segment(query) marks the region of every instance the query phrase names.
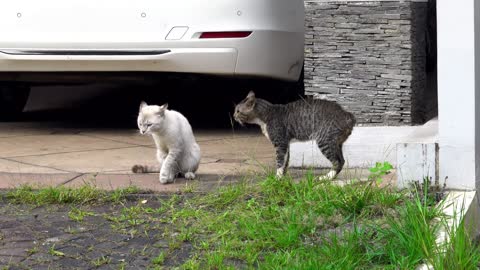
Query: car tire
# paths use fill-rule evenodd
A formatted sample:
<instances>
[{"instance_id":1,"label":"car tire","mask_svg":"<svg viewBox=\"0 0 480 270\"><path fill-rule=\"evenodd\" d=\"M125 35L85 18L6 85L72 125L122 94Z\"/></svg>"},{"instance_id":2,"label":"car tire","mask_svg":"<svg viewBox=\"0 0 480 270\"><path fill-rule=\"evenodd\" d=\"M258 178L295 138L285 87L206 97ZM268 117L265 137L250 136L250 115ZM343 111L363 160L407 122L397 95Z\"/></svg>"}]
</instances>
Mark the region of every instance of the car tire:
<instances>
[{"instance_id":1,"label":"car tire","mask_svg":"<svg viewBox=\"0 0 480 270\"><path fill-rule=\"evenodd\" d=\"M15 120L19 117L23 110L25 106L29 96L30 92L30 87L26 85L18 85L14 84L2 83L0 86L0 120L5 121Z\"/></svg>"}]
</instances>

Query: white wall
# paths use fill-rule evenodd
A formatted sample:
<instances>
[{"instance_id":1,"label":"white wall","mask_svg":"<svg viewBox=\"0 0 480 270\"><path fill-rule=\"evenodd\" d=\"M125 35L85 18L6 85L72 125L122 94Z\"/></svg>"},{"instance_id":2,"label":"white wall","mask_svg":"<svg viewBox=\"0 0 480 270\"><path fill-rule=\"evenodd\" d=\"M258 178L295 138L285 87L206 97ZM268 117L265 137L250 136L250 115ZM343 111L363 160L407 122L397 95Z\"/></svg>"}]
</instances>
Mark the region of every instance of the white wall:
<instances>
[{"instance_id":1,"label":"white wall","mask_svg":"<svg viewBox=\"0 0 480 270\"><path fill-rule=\"evenodd\" d=\"M447 184L449 188L474 189L479 175L476 171L476 164L480 162L478 147L476 143L476 129L475 120L478 113L475 109L475 105L477 97L475 93L476 86L475 81L475 24L474 15L479 16L478 7L474 8L474 0L437 0L438 50L438 83L439 115L439 144L440 178L441 182L448 177Z\"/></svg>"},{"instance_id":2,"label":"white wall","mask_svg":"<svg viewBox=\"0 0 480 270\"><path fill-rule=\"evenodd\" d=\"M475 166L475 175L476 173L475 182L475 188L480 188L480 126L480 2L477 0L474 5L474 11L475 17L474 21L475 27L475 47L476 51L475 58L475 100L477 105L475 108L475 119L479 121L475 124L475 150L476 152L475 157L476 161ZM480 199L480 197L477 196L477 199Z\"/></svg>"}]
</instances>

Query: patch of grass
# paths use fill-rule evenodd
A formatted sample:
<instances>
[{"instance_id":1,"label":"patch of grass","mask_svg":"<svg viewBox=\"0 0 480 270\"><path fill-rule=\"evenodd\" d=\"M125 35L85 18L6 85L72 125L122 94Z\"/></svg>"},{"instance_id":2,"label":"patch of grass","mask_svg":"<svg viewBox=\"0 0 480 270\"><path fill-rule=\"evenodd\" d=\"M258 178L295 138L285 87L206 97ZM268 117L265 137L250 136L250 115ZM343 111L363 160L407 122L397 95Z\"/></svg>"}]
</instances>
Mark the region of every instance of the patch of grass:
<instances>
[{"instance_id":1,"label":"patch of grass","mask_svg":"<svg viewBox=\"0 0 480 270\"><path fill-rule=\"evenodd\" d=\"M126 262L122 261L118 266L118 270L125 270L127 265Z\"/></svg>"},{"instance_id":2,"label":"patch of grass","mask_svg":"<svg viewBox=\"0 0 480 270\"><path fill-rule=\"evenodd\" d=\"M18 204L28 204L40 206L40 205L59 204L80 204L78 205L100 202L119 202L126 199L127 195L136 193L140 190L135 187L131 187L116 190L110 193L99 189L92 185L86 184L77 188L70 188L62 186L56 187L37 188L27 185L22 185L6 193L6 198L8 202Z\"/></svg>"},{"instance_id":3,"label":"patch of grass","mask_svg":"<svg viewBox=\"0 0 480 270\"><path fill-rule=\"evenodd\" d=\"M7 198L10 202L22 204L33 204L37 205L54 204L65 204L69 203L84 204L101 198L103 192L90 185L86 185L79 188L67 188L62 186L60 187L49 187L35 190L32 186L21 186L7 193Z\"/></svg>"},{"instance_id":4,"label":"patch of grass","mask_svg":"<svg viewBox=\"0 0 480 270\"><path fill-rule=\"evenodd\" d=\"M429 258L437 257L436 237L439 227L438 220L442 218L442 205L437 206L426 199L427 194L423 190L413 193L396 191L378 186L378 181L361 182L355 181L341 187L329 181L317 181L310 172L300 182L286 177L278 180L273 174L258 182L248 181L226 186L207 194L185 197L175 196L162 202L162 206L141 217L147 220L160 220L169 225L164 235L169 238L169 254L180 248L183 242L192 242L193 250L190 258L181 265L181 269L236 269L241 268L272 269L412 269ZM458 242L457 246L466 245Z\"/></svg>"},{"instance_id":5,"label":"patch of grass","mask_svg":"<svg viewBox=\"0 0 480 270\"><path fill-rule=\"evenodd\" d=\"M111 258L110 258L106 256L102 256L100 257L99 257L94 260L91 261L92 265L96 267L100 267L100 266L109 264L111 262Z\"/></svg>"},{"instance_id":6,"label":"patch of grass","mask_svg":"<svg viewBox=\"0 0 480 270\"><path fill-rule=\"evenodd\" d=\"M421 199L426 201L426 204L433 205L439 202L444 198L446 186L446 181L442 187L439 183L438 180L433 183L430 177L426 177L421 181L413 181L411 184L411 190L416 193L424 194Z\"/></svg>"},{"instance_id":7,"label":"patch of grass","mask_svg":"<svg viewBox=\"0 0 480 270\"><path fill-rule=\"evenodd\" d=\"M154 258L152 260L152 264L157 265L163 265L164 261L165 261L166 255L164 252L162 252Z\"/></svg>"},{"instance_id":8,"label":"patch of grass","mask_svg":"<svg viewBox=\"0 0 480 270\"><path fill-rule=\"evenodd\" d=\"M106 198L106 201L116 203L123 202L127 196L132 194L136 194L140 192L140 189L137 187L133 186L129 186L129 187L121 189L117 189L108 194Z\"/></svg>"},{"instance_id":9,"label":"patch of grass","mask_svg":"<svg viewBox=\"0 0 480 270\"><path fill-rule=\"evenodd\" d=\"M189 183L188 181L182 189L182 192L185 193L193 193L198 187L198 182L196 181L190 181Z\"/></svg>"},{"instance_id":10,"label":"patch of grass","mask_svg":"<svg viewBox=\"0 0 480 270\"><path fill-rule=\"evenodd\" d=\"M86 216L92 216L96 215L92 212L88 211L86 211L76 207L72 207L72 208L68 214L69 218L74 221L79 222L83 221Z\"/></svg>"},{"instance_id":11,"label":"patch of grass","mask_svg":"<svg viewBox=\"0 0 480 270\"><path fill-rule=\"evenodd\" d=\"M381 227L378 233L378 240L383 245L376 245L375 248L376 259L384 263L391 262L395 262L395 265L402 269L413 269L425 259L430 257L434 254L436 242L436 236L440 227L436 220L442 216L442 208L425 204L418 194L411 200L405 201L402 207L398 209L398 216L394 217L388 217L385 229Z\"/></svg>"},{"instance_id":12,"label":"patch of grass","mask_svg":"<svg viewBox=\"0 0 480 270\"><path fill-rule=\"evenodd\" d=\"M175 257L176 252L189 250L189 258L174 267L181 269L413 269L421 263L428 262L437 269L452 269L453 265L465 269L480 262L480 251L469 239L462 223L450 232L450 239L446 246L439 247L435 240L443 219L443 206L430 191L432 186L416 185L412 191L399 191L377 185L389 169L388 164L377 164L375 174L368 182L351 181L341 187L330 181L318 181L313 173L308 173L299 181L286 177L278 180L273 174L256 180L248 180L225 186L205 194L189 193L184 196L173 194L165 199L158 199L153 203L144 200L126 202L125 198L130 194L139 192L136 188L126 189L108 193L89 187L73 190L65 188L33 189L25 186L12 191L7 197L13 203L50 204L71 203L75 205L68 214L70 219L80 221L92 214L81 205L97 202L119 202L121 208L103 215L113 228L132 238L142 235L162 238L164 251L156 255L146 249L132 249L131 254L150 257L152 267L162 269L166 258ZM109 257L100 257L91 262L96 267L110 263ZM49 252L55 256L65 256L53 246Z\"/></svg>"},{"instance_id":13,"label":"patch of grass","mask_svg":"<svg viewBox=\"0 0 480 270\"><path fill-rule=\"evenodd\" d=\"M173 251L179 249L180 249L181 245L181 241L175 238L172 238L168 243L168 247L169 251Z\"/></svg>"},{"instance_id":14,"label":"patch of grass","mask_svg":"<svg viewBox=\"0 0 480 270\"><path fill-rule=\"evenodd\" d=\"M124 206L118 214L104 214L104 218L109 221L113 222L112 227L113 229L121 231L128 232L132 237L138 232L137 227L143 224L147 223L147 221L151 222L153 221L148 214L152 213L152 208L146 207L141 203L138 204L130 206ZM143 233L148 235L148 232L144 230ZM147 228L149 224L146 224Z\"/></svg>"},{"instance_id":15,"label":"patch of grass","mask_svg":"<svg viewBox=\"0 0 480 270\"><path fill-rule=\"evenodd\" d=\"M446 239L444 244L436 246L436 251L433 256L428 258L427 262L431 265L433 269L443 270L452 269L470 269L475 270L480 267L480 247L474 243L469 232L473 232L476 231L472 224L465 224L465 220L458 222L460 216L464 211L463 206L459 213L454 213L452 217L447 217L442 220L442 225L446 232ZM454 221L450 226L446 224L449 218Z\"/></svg>"},{"instance_id":16,"label":"patch of grass","mask_svg":"<svg viewBox=\"0 0 480 270\"><path fill-rule=\"evenodd\" d=\"M140 205L136 205L129 207L123 208L121 212L120 221L125 221L131 226L136 226L145 223L145 221L141 216L143 212L143 207Z\"/></svg>"},{"instance_id":17,"label":"patch of grass","mask_svg":"<svg viewBox=\"0 0 480 270\"><path fill-rule=\"evenodd\" d=\"M381 236L375 233L382 226L388 226L387 217L395 218L399 213L398 209L407 198L406 194L379 187L371 183L361 183L357 182L341 187L327 181L317 181L313 174L307 174L303 181L297 182L287 177L280 180L273 175L258 183L245 182L221 188L215 192L184 201L181 206L164 212L178 231L179 236L183 233L188 236L179 239L193 242L198 259L187 261L182 267L189 269L195 267L217 269L252 267L263 269L293 268L314 269L329 269L324 265L340 266L350 269L375 266L375 258L382 258L371 247ZM398 265L396 261L389 261L381 264L394 266ZM172 240L170 248L177 248L178 242ZM189 232L185 234L185 228L189 228Z\"/></svg>"},{"instance_id":18,"label":"patch of grass","mask_svg":"<svg viewBox=\"0 0 480 270\"><path fill-rule=\"evenodd\" d=\"M27 250L27 254L30 255L31 255L35 254L39 252L39 249L37 245L36 245L31 248Z\"/></svg>"},{"instance_id":19,"label":"patch of grass","mask_svg":"<svg viewBox=\"0 0 480 270\"><path fill-rule=\"evenodd\" d=\"M183 264L181 269L186 270L197 270L201 269L200 267L200 263L198 259L196 258L190 258Z\"/></svg>"},{"instance_id":20,"label":"patch of grass","mask_svg":"<svg viewBox=\"0 0 480 270\"><path fill-rule=\"evenodd\" d=\"M57 250L55 250L55 245L52 245L51 248L50 246L48 251L50 255L55 256L62 257L66 255L62 252Z\"/></svg>"},{"instance_id":21,"label":"patch of grass","mask_svg":"<svg viewBox=\"0 0 480 270\"><path fill-rule=\"evenodd\" d=\"M208 252L205 254L206 266L207 269L235 269L231 266L227 265L224 264L225 256L224 252L220 250L216 250L214 251Z\"/></svg>"}]
</instances>

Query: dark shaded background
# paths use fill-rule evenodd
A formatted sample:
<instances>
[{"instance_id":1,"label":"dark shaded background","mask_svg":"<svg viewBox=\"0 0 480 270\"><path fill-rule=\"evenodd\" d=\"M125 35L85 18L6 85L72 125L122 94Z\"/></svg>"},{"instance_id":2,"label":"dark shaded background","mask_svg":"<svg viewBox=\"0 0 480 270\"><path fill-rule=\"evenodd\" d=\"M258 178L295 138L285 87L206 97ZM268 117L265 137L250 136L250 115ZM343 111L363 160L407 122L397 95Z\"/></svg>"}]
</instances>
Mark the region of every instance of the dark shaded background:
<instances>
[{"instance_id":1,"label":"dark shaded background","mask_svg":"<svg viewBox=\"0 0 480 270\"><path fill-rule=\"evenodd\" d=\"M258 96L276 102L282 102L276 89L278 83L267 81L258 82L253 79L236 79L216 77L201 77L177 75L173 75L127 81L114 81L96 82L85 84L67 84L34 86L31 93L25 109L19 121L56 122L65 127L94 128L136 128L136 119L140 102L143 100L150 104L169 104L169 109L177 110L186 116L194 129L232 128L232 118L234 103L239 102L245 97L249 90L255 90Z\"/></svg>"}]
</instances>

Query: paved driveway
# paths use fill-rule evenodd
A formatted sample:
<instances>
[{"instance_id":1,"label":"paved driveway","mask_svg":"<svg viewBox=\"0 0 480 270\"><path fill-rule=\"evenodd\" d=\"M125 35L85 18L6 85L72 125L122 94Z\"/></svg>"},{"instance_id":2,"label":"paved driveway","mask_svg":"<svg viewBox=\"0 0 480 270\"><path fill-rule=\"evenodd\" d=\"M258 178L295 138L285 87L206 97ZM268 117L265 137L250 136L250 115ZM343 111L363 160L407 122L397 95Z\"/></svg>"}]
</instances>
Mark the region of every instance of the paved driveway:
<instances>
[{"instance_id":1,"label":"paved driveway","mask_svg":"<svg viewBox=\"0 0 480 270\"><path fill-rule=\"evenodd\" d=\"M133 164L155 165L155 148L150 136L143 136L133 129L74 129L65 128L60 124L36 123L0 123L0 188L9 188L24 183L37 183L43 185L56 185L77 186L87 181L106 189L135 185L157 191L170 191L180 189L189 181L178 178L175 184L161 185L158 181L158 174L132 174L130 170ZM197 174L199 186L211 186L223 181L234 181L246 175L271 170L274 163L274 151L270 143L258 132L220 130L216 131L206 131L198 130L195 134L203 154L201 165Z\"/></svg>"},{"instance_id":2,"label":"paved driveway","mask_svg":"<svg viewBox=\"0 0 480 270\"><path fill-rule=\"evenodd\" d=\"M223 99L212 102L198 90L198 86L190 91L186 88L174 88L169 92L162 91L172 108L180 111L190 117L194 127L194 132L202 151L202 162L198 172L196 182L178 178L174 184L161 185L158 180L158 174L132 174L130 170L134 164L155 165L155 148L150 136L141 136L134 127L139 101L151 93L155 93L154 89L141 88L137 91L120 91L122 85L115 88L99 85L81 86L40 87L34 89L27 104L28 122L0 123L0 188L11 188L21 184L78 186L89 182L106 189L110 189L132 185L156 191L174 191L183 189L189 183L203 190L207 190L217 185L234 181L257 174L274 170L274 149L257 127L246 128L235 125L233 130L227 127L233 107ZM344 168L338 179L365 178L368 173L364 170ZM358 159L362 159L366 152L367 145L359 148L353 155ZM230 105L205 111L203 104L225 104ZM304 171L289 169L294 176L304 176ZM306 164L306 160L296 158L290 164ZM207 90L219 95L224 90L221 84L216 92L209 88ZM222 126L227 128L209 130L204 128L214 126ZM189 96L192 103L184 104L184 96ZM62 109L44 115L43 113L56 108ZM119 111L112 110L113 103ZM112 124L110 120L121 119ZM103 123L107 124L109 128L104 128ZM363 144L366 140L358 140Z\"/></svg>"}]
</instances>

